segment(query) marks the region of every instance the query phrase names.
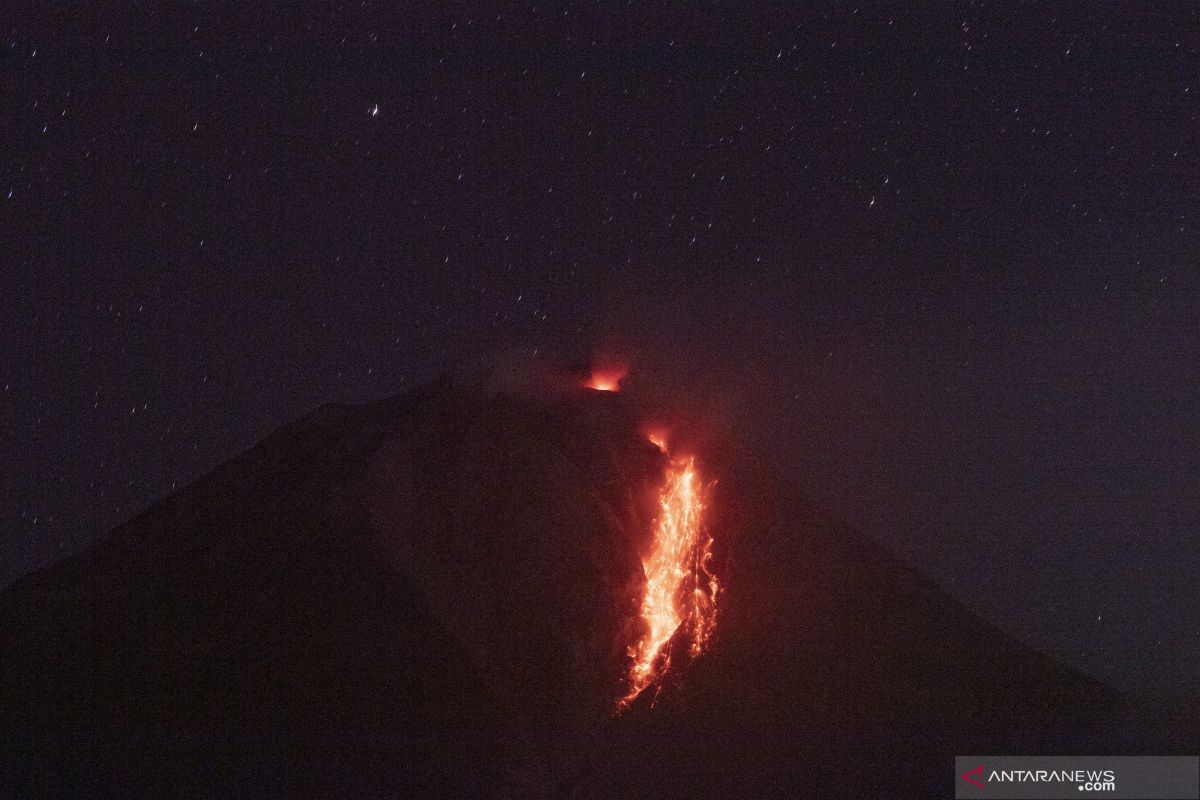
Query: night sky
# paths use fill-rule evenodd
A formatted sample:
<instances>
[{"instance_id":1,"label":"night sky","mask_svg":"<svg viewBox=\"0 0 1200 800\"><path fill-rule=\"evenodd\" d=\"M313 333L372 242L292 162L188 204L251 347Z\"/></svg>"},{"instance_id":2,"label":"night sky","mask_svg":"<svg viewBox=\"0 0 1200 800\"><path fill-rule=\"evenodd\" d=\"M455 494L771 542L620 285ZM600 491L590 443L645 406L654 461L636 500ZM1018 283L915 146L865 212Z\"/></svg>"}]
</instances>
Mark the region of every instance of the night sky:
<instances>
[{"instance_id":1,"label":"night sky","mask_svg":"<svg viewBox=\"0 0 1200 800\"><path fill-rule=\"evenodd\" d=\"M913 16L910 6L762 12L542 4L490 11L459 5L328 4L313 16L280 5L192 3L46 5L7 14L2 31L5 112L0 117L0 452L0 584L63 557L321 403L384 398L436 378L524 360L579 364L599 349L622 351L640 374L703 407L718 425L998 627L1127 691L1161 694L1191 689L1199 656L1200 464L1197 111L1200 15L1195 4L946 4L941 13Z\"/></svg>"}]
</instances>

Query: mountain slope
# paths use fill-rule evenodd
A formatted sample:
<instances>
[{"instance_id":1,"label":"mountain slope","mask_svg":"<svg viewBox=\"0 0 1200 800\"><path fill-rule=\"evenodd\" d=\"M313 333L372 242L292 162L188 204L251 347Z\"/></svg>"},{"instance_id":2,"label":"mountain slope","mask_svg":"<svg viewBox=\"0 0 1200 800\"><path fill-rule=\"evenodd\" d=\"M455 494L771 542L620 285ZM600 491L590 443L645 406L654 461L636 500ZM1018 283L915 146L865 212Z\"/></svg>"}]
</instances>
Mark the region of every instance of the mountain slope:
<instances>
[{"instance_id":1,"label":"mountain slope","mask_svg":"<svg viewBox=\"0 0 1200 800\"><path fill-rule=\"evenodd\" d=\"M1109 690L985 626L865 537L826 517L788 486L743 457L716 446L701 455L703 469L716 482L709 507L716 568L723 586L715 645L698 661L670 672L653 709L647 692L622 716L614 717L637 628L642 567L665 458L642 434L636 404L621 396L579 391L528 400L439 385L366 407L324 407L136 518L78 556L19 582L0 596L0 724L5 734L4 779L26 796L76 795L437 796L583 797L773 795L943 791L953 752L1087 745L1091 728L1117 717L1120 702Z\"/></svg>"}]
</instances>

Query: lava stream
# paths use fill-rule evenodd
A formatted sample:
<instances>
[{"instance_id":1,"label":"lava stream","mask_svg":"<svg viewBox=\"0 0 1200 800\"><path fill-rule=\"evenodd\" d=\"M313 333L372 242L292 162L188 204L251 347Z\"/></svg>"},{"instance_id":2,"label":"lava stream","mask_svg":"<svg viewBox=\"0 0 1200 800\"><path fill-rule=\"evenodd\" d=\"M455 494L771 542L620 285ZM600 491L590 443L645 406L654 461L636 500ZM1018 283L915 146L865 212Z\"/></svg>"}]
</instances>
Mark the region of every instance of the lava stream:
<instances>
[{"instance_id":1,"label":"lava stream","mask_svg":"<svg viewBox=\"0 0 1200 800\"><path fill-rule=\"evenodd\" d=\"M648 631L628 653L632 658L629 693L619 703L622 709L665 673L670 665L670 655L663 650L678 629L689 639L689 653L693 658L703 653L715 626L718 581L711 571L712 539L703 526L704 493L692 458L670 460L665 482L659 496L659 514L655 524L652 550L643 563L647 582L640 613ZM661 440L652 439L665 452Z\"/></svg>"}]
</instances>

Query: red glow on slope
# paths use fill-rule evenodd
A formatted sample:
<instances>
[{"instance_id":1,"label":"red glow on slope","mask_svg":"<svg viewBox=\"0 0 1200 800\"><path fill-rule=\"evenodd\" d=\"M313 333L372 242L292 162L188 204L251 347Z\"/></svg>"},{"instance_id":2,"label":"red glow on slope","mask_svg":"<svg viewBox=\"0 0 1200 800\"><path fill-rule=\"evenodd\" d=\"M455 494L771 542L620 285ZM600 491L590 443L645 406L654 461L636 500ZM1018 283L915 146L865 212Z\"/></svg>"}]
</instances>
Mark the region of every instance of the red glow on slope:
<instances>
[{"instance_id":1,"label":"red glow on slope","mask_svg":"<svg viewBox=\"0 0 1200 800\"><path fill-rule=\"evenodd\" d=\"M647 631L629 653L633 661L630 671L630 688L618 707L625 708L643 691L662 677L671 665L666 646L678 630L690 641L688 651L693 659L704 651L715 627L718 581L711 571L713 541L703 526L704 492L693 458L671 460L659 496L659 515L655 523L653 549L643 562L647 583L640 610ZM651 435L651 441L666 453L665 439Z\"/></svg>"}]
</instances>

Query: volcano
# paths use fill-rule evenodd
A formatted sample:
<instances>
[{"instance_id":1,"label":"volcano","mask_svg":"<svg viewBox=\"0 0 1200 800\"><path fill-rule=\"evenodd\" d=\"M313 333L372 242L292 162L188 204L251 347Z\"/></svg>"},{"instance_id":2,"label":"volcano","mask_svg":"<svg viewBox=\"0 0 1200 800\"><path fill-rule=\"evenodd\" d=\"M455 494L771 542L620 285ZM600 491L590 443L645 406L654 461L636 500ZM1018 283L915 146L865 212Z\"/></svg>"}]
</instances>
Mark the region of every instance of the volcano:
<instances>
[{"instance_id":1,"label":"volcano","mask_svg":"<svg viewBox=\"0 0 1200 800\"><path fill-rule=\"evenodd\" d=\"M652 691L630 694L631 665L646 634L647 569L672 457L647 439L638 405L623 393L580 389L536 397L499 394L446 381L369 406L324 406L113 531L88 550L18 582L0 595L0 782L24 797L638 797L945 796L955 753L1096 751L1094 736L1123 714L1115 692L985 625L870 539L831 517L752 457L729 447L699 448L692 458L705 481L706 570L718 608L701 652L682 624L660 647L671 668L658 671Z\"/></svg>"}]
</instances>

